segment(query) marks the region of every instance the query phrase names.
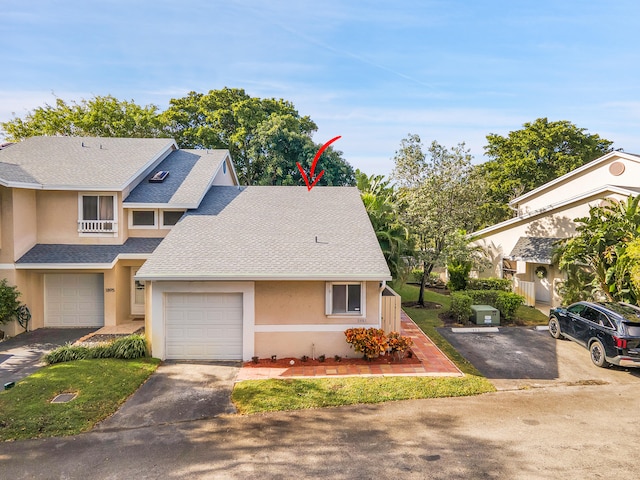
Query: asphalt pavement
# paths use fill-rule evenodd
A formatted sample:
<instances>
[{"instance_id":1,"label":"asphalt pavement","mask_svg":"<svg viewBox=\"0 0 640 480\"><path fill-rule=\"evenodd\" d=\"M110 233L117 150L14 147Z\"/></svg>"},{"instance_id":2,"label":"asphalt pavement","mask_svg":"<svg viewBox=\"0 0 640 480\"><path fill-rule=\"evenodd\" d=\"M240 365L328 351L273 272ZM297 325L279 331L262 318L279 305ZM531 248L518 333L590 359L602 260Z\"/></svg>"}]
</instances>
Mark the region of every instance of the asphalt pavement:
<instances>
[{"instance_id":1,"label":"asphalt pavement","mask_svg":"<svg viewBox=\"0 0 640 480\"><path fill-rule=\"evenodd\" d=\"M96 328L42 328L30 332L26 332L0 342L0 388L9 382L16 382L35 372L44 365L42 358L44 354L58 347L74 341L98 329Z\"/></svg>"}]
</instances>

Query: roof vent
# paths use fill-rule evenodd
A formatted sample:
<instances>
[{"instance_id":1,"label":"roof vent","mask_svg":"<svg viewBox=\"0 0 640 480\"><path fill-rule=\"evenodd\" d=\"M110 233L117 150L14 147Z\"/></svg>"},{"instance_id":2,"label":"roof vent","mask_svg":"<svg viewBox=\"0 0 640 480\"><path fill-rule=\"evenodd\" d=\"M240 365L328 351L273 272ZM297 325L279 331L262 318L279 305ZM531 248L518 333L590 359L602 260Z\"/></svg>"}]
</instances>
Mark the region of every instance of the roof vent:
<instances>
[{"instance_id":1,"label":"roof vent","mask_svg":"<svg viewBox=\"0 0 640 480\"><path fill-rule=\"evenodd\" d=\"M157 171L149 180L150 183L162 183L166 178L169 175L169 171Z\"/></svg>"}]
</instances>

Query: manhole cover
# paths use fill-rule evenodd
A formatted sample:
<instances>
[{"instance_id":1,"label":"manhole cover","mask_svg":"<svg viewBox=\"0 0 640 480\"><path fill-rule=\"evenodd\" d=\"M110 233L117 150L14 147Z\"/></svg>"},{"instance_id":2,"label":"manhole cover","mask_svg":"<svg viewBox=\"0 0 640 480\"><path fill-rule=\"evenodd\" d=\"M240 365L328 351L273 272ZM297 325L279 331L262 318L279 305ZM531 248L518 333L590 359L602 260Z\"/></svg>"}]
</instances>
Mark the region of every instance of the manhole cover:
<instances>
[{"instance_id":1,"label":"manhole cover","mask_svg":"<svg viewBox=\"0 0 640 480\"><path fill-rule=\"evenodd\" d=\"M75 393L64 393L56 396L51 402L52 403L66 403L76 398L77 394Z\"/></svg>"}]
</instances>

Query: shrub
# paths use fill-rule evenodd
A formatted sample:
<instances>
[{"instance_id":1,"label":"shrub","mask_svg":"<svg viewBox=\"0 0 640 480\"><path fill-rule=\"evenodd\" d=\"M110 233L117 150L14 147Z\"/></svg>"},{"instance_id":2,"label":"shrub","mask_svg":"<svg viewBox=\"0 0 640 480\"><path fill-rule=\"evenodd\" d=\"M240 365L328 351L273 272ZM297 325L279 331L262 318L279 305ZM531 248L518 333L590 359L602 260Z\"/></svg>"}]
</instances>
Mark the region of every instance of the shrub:
<instances>
[{"instance_id":1,"label":"shrub","mask_svg":"<svg viewBox=\"0 0 640 480\"><path fill-rule=\"evenodd\" d=\"M524 297L515 293L500 291L497 296L495 307L499 310L503 318L508 321L513 319L515 317L515 313L520 305L522 305L524 301Z\"/></svg>"},{"instance_id":2,"label":"shrub","mask_svg":"<svg viewBox=\"0 0 640 480\"><path fill-rule=\"evenodd\" d=\"M147 346L145 337L141 335L130 335L125 337L119 338L109 343L103 343L88 347L82 346L65 345L54 350L45 355L44 359L46 363L52 364L82 359L105 358L133 359L144 357L147 353Z\"/></svg>"},{"instance_id":3,"label":"shrub","mask_svg":"<svg viewBox=\"0 0 640 480\"><path fill-rule=\"evenodd\" d=\"M507 279L497 278L483 278L479 279L468 279L467 286L468 290L498 290L507 292L511 292L512 288L512 284L511 280Z\"/></svg>"},{"instance_id":4,"label":"shrub","mask_svg":"<svg viewBox=\"0 0 640 480\"><path fill-rule=\"evenodd\" d=\"M20 305L18 298L21 294L16 287L8 284L7 279L2 279L0 282L0 324L6 324L15 318Z\"/></svg>"},{"instance_id":5,"label":"shrub","mask_svg":"<svg viewBox=\"0 0 640 480\"><path fill-rule=\"evenodd\" d=\"M450 312L453 317L459 322L464 322L468 321L471 315L471 306L473 302L472 297L465 292L452 292L451 297L451 303Z\"/></svg>"},{"instance_id":6,"label":"shrub","mask_svg":"<svg viewBox=\"0 0 640 480\"><path fill-rule=\"evenodd\" d=\"M352 328L345 331L346 340L355 351L363 353L364 359L373 359L385 353L388 347L388 340L382 329L371 328L367 329L363 328Z\"/></svg>"},{"instance_id":7,"label":"shrub","mask_svg":"<svg viewBox=\"0 0 640 480\"><path fill-rule=\"evenodd\" d=\"M423 273L423 269L421 268L416 267L411 270L411 280L416 283L420 283L422 280Z\"/></svg>"},{"instance_id":8,"label":"shrub","mask_svg":"<svg viewBox=\"0 0 640 480\"><path fill-rule=\"evenodd\" d=\"M497 290L466 290L464 293L470 297L473 304L489 305L492 306L500 311L501 318L507 321L513 320L516 310L524 301L524 297L521 296L514 293Z\"/></svg>"},{"instance_id":9,"label":"shrub","mask_svg":"<svg viewBox=\"0 0 640 480\"><path fill-rule=\"evenodd\" d=\"M392 355L395 354L399 360L403 358L408 350L413 344L413 340L409 337L403 336L396 332L390 332L388 336L388 344Z\"/></svg>"},{"instance_id":10,"label":"shrub","mask_svg":"<svg viewBox=\"0 0 640 480\"><path fill-rule=\"evenodd\" d=\"M471 267L471 264L464 262L454 262L447 265L449 277L449 281L447 285L449 290L453 291L466 290L468 278Z\"/></svg>"}]
</instances>

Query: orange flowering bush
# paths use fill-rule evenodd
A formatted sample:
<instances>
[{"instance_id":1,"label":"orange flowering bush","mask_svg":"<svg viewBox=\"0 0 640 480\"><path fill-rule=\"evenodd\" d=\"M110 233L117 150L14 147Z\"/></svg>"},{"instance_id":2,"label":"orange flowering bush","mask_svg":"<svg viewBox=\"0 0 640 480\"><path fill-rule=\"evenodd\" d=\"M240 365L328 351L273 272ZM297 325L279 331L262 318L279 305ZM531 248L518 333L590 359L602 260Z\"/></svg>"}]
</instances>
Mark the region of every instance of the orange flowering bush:
<instances>
[{"instance_id":1,"label":"orange flowering bush","mask_svg":"<svg viewBox=\"0 0 640 480\"><path fill-rule=\"evenodd\" d=\"M397 359L403 359L407 351L413 344L413 340L409 337L403 336L396 332L391 332L388 336L388 344L392 354L396 353Z\"/></svg>"},{"instance_id":2,"label":"orange flowering bush","mask_svg":"<svg viewBox=\"0 0 640 480\"><path fill-rule=\"evenodd\" d=\"M364 329L366 328L352 328L345 331L346 340L355 351L363 353L364 359L371 359L376 358L385 353L388 347L388 340L383 330L374 328Z\"/></svg>"}]
</instances>

